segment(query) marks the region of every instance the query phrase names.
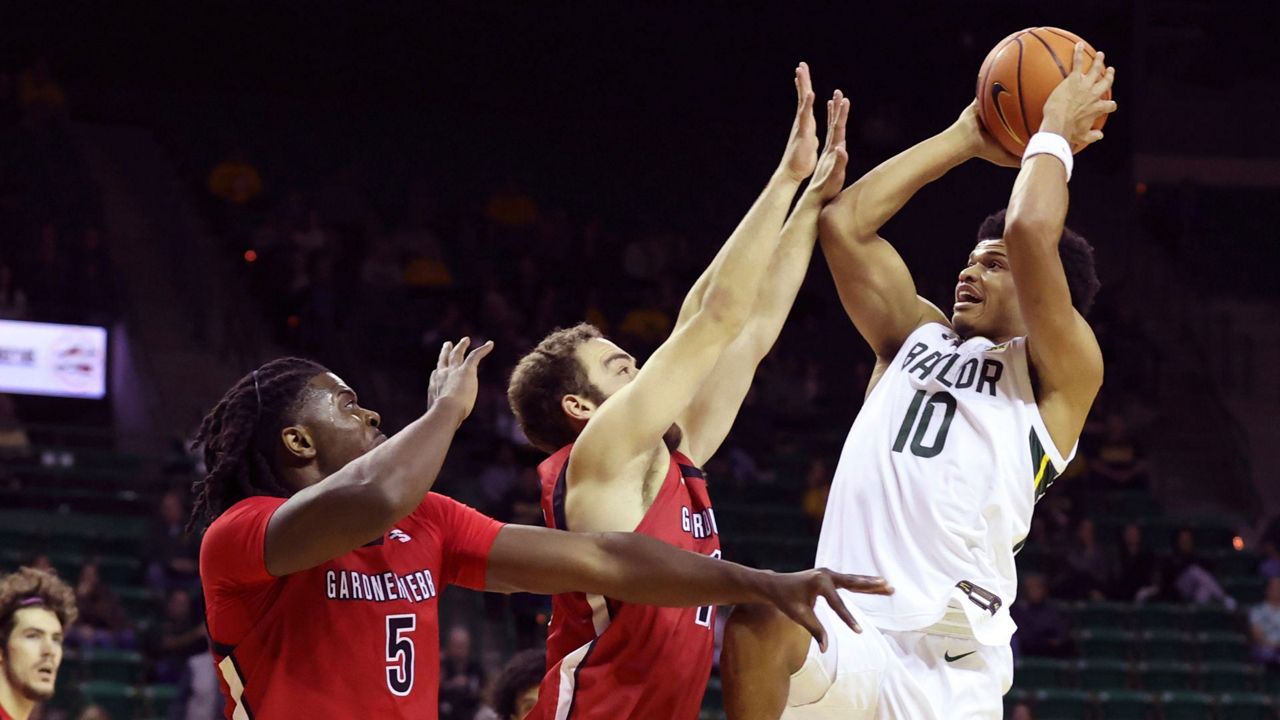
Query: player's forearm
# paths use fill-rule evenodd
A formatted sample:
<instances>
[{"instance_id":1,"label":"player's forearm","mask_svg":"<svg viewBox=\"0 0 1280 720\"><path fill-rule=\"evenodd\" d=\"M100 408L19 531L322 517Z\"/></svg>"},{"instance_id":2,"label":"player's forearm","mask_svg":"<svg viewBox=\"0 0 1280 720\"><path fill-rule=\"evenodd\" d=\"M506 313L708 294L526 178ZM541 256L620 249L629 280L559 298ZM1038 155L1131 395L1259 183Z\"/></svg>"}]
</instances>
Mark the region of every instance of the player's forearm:
<instances>
[{"instance_id":1,"label":"player's forearm","mask_svg":"<svg viewBox=\"0 0 1280 720\"><path fill-rule=\"evenodd\" d=\"M824 222L835 224L845 229L844 235L854 240L873 236L924 186L940 178L948 171L973 157L973 150L954 126L881 163L841 193L828 207L824 214Z\"/></svg>"},{"instance_id":2,"label":"player's forearm","mask_svg":"<svg viewBox=\"0 0 1280 720\"><path fill-rule=\"evenodd\" d=\"M749 316L778 243L782 225L800 183L780 175L774 176L731 235L717 258L718 265L713 266L699 312L709 313L711 318L740 331Z\"/></svg>"},{"instance_id":3,"label":"player's forearm","mask_svg":"<svg viewBox=\"0 0 1280 720\"><path fill-rule=\"evenodd\" d=\"M1016 276L1018 251L1023 249L1027 243L1047 243L1056 246L1062 233L1069 204L1069 196L1065 168L1060 160L1050 155L1042 154L1033 156L1025 161L1014 184L1006 216L1005 242L1009 252L1011 268Z\"/></svg>"},{"instance_id":4,"label":"player's forearm","mask_svg":"<svg viewBox=\"0 0 1280 720\"><path fill-rule=\"evenodd\" d=\"M597 536L598 560L591 564L592 577L583 579L595 586L593 592L628 602L675 607L691 607L714 604L765 602L769 599L764 589L772 573L752 569L730 562L678 549L649 537L634 533L607 533Z\"/></svg>"},{"instance_id":5,"label":"player's forearm","mask_svg":"<svg viewBox=\"0 0 1280 720\"><path fill-rule=\"evenodd\" d=\"M817 226L822 204L815 193L805 192L784 225L767 273L768 280L760 289L748 327L751 342L750 347L760 361L767 354L780 334L810 265L818 232Z\"/></svg>"},{"instance_id":6,"label":"player's forearm","mask_svg":"<svg viewBox=\"0 0 1280 720\"><path fill-rule=\"evenodd\" d=\"M465 409L457 400L446 397L440 399L423 415L380 446L353 462L363 464L354 476L373 481L362 483L392 518L391 523L407 515L417 507L432 487L437 478L457 429L466 415Z\"/></svg>"}]
</instances>

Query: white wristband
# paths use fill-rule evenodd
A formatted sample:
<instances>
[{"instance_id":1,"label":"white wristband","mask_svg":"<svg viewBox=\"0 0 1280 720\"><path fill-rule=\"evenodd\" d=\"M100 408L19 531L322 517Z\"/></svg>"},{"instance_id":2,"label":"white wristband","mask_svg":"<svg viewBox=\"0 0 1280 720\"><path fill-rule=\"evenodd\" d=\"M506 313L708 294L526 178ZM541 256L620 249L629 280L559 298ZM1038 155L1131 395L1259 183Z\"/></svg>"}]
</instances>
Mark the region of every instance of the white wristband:
<instances>
[{"instance_id":1,"label":"white wristband","mask_svg":"<svg viewBox=\"0 0 1280 720\"><path fill-rule=\"evenodd\" d=\"M1070 145L1065 138L1057 134L1048 132L1038 132L1031 137L1023 156L1023 164L1034 155L1045 154L1052 155L1060 160L1064 165L1068 182L1071 178L1073 167L1073 156Z\"/></svg>"}]
</instances>

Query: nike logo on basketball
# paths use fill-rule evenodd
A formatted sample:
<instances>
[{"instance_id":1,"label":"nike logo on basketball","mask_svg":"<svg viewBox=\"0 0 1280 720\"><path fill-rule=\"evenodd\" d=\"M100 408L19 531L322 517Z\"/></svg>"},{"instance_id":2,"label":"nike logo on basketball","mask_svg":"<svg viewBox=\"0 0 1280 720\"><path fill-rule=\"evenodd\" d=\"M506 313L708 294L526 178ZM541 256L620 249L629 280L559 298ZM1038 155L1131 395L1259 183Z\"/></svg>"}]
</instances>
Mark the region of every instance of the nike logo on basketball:
<instances>
[{"instance_id":1,"label":"nike logo on basketball","mask_svg":"<svg viewBox=\"0 0 1280 720\"><path fill-rule=\"evenodd\" d=\"M955 656L950 655L949 650L944 653L944 660L949 663L955 662L975 653L977 651L972 651Z\"/></svg>"},{"instance_id":2,"label":"nike logo on basketball","mask_svg":"<svg viewBox=\"0 0 1280 720\"><path fill-rule=\"evenodd\" d=\"M1006 117L1001 101L1001 94L1011 94L1009 90L1002 85L999 81L992 84L990 91L992 103L1001 124L1011 137L1015 139L1019 139L1019 137L1010 124Z\"/></svg>"}]
</instances>

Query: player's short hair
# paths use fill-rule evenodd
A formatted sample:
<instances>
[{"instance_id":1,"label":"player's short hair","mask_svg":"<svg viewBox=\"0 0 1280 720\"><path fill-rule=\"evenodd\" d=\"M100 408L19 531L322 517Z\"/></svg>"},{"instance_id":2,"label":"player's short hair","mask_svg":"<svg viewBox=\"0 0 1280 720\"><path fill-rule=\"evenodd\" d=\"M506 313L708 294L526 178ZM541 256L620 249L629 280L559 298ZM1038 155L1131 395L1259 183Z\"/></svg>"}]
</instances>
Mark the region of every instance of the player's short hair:
<instances>
[{"instance_id":1,"label":"player's short hair","mask_svg":"<svg viewBox=\"0 0 1280 720\"><path fill-rule=\"evenodd\" d=\"M0 579L0 652L7 648L8 640L15 627L17 611L31 607L45 608L55 614L65 630L78 616L75 594L72 588L53 573L29 567L24 567Z\"/></svg>"},{"instance_id":2,"label":"player's short hair","mask_svg":"<svg viewBox=\"0 0 1280 720\"><path fill-rule=\"evenodd\" d=\"M562 410L561 401L565 395L580 395L597 402L604 401L602 395L589 381L585 369L574 354L582 343L603 336L599 329L586 322L568 328L557 328L519 361L512 373L507 393L510 406L523 432L534 446L548 453L553 453L576 439L577 431Z\"/></svg>"},{"instance_id":3,"label":"player's short hair","mask_svg":"<svg viewBox=\"0 0 1280 720\"><path fill-rule=\"evenodd\" d=\"M1070 293L1072 304L1081 315L1087 317L1101 285L1096 272L1093 246L1085 238L1065 226L1058 245L1060 258L1063 265ZM1004 234L1006 213L1008 209L1002 209L987 217L980 226L977 235L978 241L1002 238Z\"/></svg>"},{"instance_id":4,"label":"player's short hair","mask_svg":"<svg viewBox=\"0 0 1280 720\"><path fill-rule=\"evenodd\" d=\"M515 714L518 697L528 689L539 685L546 671L546 651L538 649L529 649L516 654L506 663L488 690L486 698L487 702L501 720L505 720Z\"/></svg>"},{"instance_id":5,"label":"player's short hair","mask_svg":"<svg viewBox=\"0 0 1280 720\"><path fill-rule=\"evenodd\" d=\"M233 385L204 419L192 447L202 448L207 474L193 483L194 503L187 529L192 531L210 523L238 501L251 496L289 497L290 493L274 472L271 461L279 431L292 423L310 380L317 375L328 372L327 368L310 360L290 357L273 360L246 375Z\"/></svg>"}]
</instances>

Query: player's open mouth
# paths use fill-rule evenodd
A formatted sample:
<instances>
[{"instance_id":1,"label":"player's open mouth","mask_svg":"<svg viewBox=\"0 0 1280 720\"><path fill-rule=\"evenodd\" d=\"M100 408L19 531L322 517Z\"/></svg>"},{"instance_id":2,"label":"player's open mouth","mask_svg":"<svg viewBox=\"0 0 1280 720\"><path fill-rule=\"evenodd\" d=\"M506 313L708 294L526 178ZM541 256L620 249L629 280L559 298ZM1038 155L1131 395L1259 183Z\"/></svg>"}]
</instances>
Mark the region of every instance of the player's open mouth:
<instances>
[{"instance_id":1,"label":"player's open mouth","mask_svg":"<svg viewBox=\"0 0 1280 720\"><path fill-rule=\"evenodd\" d=\"M42 680L52 682L55 676L55 673L53 669L48 667L37 668L37 675Z\"/></svg>"},{"instance_id":2,"label":"player's open mouth","mask_svg":"<svg viewBox=\"0 0 1280 720\"><path fill-rule=\"evenodd\" d=\"M962 283L957 286L955 298L956 298L955 307L956 310L967 308L979 303L983 302L984 298L968 283Z\"/></svg>"}]
</instances>

